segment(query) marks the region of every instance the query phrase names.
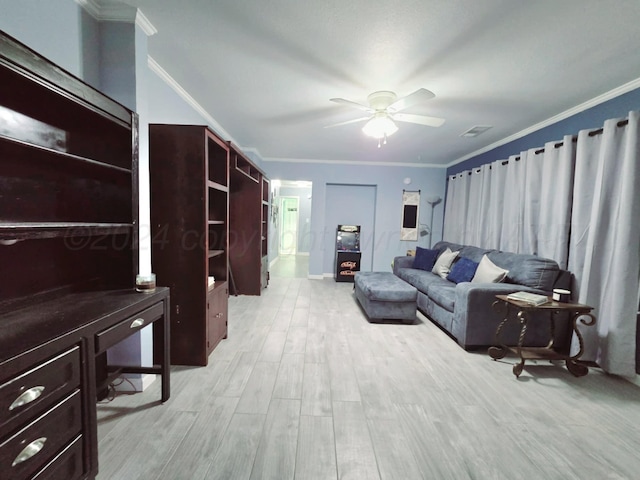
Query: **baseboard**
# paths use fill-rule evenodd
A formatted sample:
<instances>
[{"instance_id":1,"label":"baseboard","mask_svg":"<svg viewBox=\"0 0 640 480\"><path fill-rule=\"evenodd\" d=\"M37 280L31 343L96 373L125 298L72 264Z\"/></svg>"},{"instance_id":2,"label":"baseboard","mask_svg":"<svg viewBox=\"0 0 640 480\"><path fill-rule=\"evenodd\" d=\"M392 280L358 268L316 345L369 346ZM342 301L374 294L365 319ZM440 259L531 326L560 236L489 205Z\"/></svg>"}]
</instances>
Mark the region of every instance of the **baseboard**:
<instances>
[{"instance_id":1,"label":"baseboard","mask_svg":"<svg viewBox=\"0 0 640 480\"><path fill-rule=\"evenodd\" d=\"M130 393L137 392L141 392L147 389L156 379L156 375L152 374L122 374L116 382L118 384L113 386L117 392L125 392Z\"/></svg>"},{"instance_id":2,"label":"baseboard","mask_svg":"<svg viewBox=\"0 0 640 480\"><path fill-rule=\"evenodd\" d=\"M633 384L640 387L640 375L636 375L632 377L621 377Z\"/></svg>"},{"instance_id":3,"label":"baseboard","mask_svg":"<svg viewBox=\"0 0 640 480\"><path fill-rule=\"evenodd\" d=\"M278 262L279 258L279 256L277 256L269 262L269 268L271 268Z\"/></svg>"},{"instance_id":4,"label":"baseboard","mask_svg":"<svg viewBox=\"0 0 640 480\"><path fill-rule=\"evenodd\" d=\"M325 278L324 275L313 275L309 274L307 277L308 279L317 280L323 280Z\"/></svg>"}]
</instances>

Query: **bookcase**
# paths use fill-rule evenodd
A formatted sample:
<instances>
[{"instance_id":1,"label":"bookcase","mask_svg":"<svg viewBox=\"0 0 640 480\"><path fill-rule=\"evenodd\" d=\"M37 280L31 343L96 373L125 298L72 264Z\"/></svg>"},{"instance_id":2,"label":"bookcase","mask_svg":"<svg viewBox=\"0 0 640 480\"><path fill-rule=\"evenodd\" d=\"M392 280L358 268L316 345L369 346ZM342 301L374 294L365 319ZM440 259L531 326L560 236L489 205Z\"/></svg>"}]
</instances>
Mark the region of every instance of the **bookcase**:
<instances>
[{"instance_id":1,"label":"bookcase","mask_svg":"<svg viewBox=\"0 0 640 480\"><path fill-rule=\"evenodd\" d=\"M209 355L215 347L227 334L229 231L229 146L205 126L189 125L150 124L149 130L152 245L152 264L159 285L170 287L172 295L171 336L171 358L173 364L188 365L207 365Z\"/></svg>"},{"instance_id":2,"label":"bookcase","mask_svg":"<svg viewBox=\"0 0 640 480\"><path fill-rule=\"evenodd\" d=\"M232 143L229 142L230 154L230 175L229 248L230 268L233 278L234 293L250 295L260 295L262 288L266 288L268 281L268 263L267 258L269 195L269 182L264 173Z\"/></svg>"},{"instance_id":3,"label":"bookcase","mask_svg":"<svg viewBox=\"0 0 640 480\"><path fill-rule=\"evenodd\" d=\"M144 294L133 289L138 260L137 229L138 195L137 185L138 125L137 115L0 31L0 283L0 470L2 478L64 478L70 480L95 478L98 469L96 396L110 376L122 373L153 373L162 375L162 401L169 399L168 336L169 292L167 288ZM154 367L106 365L106 350L149 324L153 325Z\"/></svg>"},{"instance_id":4,"label":"bookcase","mask_svg":"<svg viewBox=\"0 0 640 480\"><path fill-rule=\"evenodd\" d=\"M261 237L261 284L262 288L267 288L269 280L269 268L268 251L270 212L270 181L263 175L262 180L261 225L262 232Z\"/></svg>"}]
</instances>

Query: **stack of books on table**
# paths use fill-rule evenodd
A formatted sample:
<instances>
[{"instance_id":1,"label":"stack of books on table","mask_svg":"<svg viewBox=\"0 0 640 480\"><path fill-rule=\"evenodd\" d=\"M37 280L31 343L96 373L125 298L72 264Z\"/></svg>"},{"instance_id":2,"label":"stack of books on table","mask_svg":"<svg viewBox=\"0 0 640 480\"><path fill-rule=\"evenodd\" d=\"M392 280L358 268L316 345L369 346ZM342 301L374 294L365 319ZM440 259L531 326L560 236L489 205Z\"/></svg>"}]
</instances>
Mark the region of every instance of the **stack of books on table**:
<instances>
[{"instance_id":1,"label":"stack of books on table","mask_svg":"<svg viewBox=\"0 0 640 480\"><path fill-rule=\"evenodd\" d=\"M507 295L507 299L519 301L525 303L529 305L536 306L542 305L551 302L547 296L533 293L529 292L519 291L521 292L515 292Z\"/></svg>"}]
</instances>

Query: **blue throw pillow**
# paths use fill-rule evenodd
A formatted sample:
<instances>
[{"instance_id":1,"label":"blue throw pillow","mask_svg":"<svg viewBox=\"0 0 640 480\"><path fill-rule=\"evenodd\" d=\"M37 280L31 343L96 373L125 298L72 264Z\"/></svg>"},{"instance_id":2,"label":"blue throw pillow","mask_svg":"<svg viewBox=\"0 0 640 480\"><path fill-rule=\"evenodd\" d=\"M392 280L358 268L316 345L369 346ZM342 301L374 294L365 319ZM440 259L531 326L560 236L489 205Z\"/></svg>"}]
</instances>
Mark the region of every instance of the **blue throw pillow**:
<instances>
[{"instance_id":1,"label":"blue throw pillow","mask_svg":"<svg viewBox=\"0 0 640 480\"><path fill-rule=\"evenodd\" d=\"M431 271L439 254L439 250L435 250L425 249L420 247L416 247L416 253L415 258L413 264L413 268L427 271Z\"/></svg>"},{"instance_id":2,"label":"blue throw pillow","mask_svg":"<svg viewBox=\"0 0 640 480\"><path fill-rule=\"evenodd\" d=\"M467 282L471 281L474 276L479 264L465 257L461 257L452 267L450 272L446 279L457 284L463 282Z\"/></svg>"}]
</instances>

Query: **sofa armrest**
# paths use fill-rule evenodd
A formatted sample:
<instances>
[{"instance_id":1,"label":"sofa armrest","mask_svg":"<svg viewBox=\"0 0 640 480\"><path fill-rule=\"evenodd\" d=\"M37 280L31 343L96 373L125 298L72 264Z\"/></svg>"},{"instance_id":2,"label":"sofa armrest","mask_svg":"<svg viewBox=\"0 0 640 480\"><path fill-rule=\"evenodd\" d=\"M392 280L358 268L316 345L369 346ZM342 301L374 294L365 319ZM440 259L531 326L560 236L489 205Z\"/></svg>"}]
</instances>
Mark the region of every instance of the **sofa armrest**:
<instances>
[{"instance_id":1,"label":"sofa armrest","mask_svg":"<svg viewBox=\"0 0 640 480\"><path fill-rule=\"evenodd\" d=\"M397 277L399 269L404 268L412 268L415 257L409 256L398 256L394 258L393 265L393 272Z\"/></svg>"},{"instance_id":2,"label":"sofa armrest","mask_svg":"<svg viewBox=\"0 0 640 480\"><path fill-rule=\"evenodd\" d=\"M451 332L462 346L473 345L489 345L493 343L497 326L501 320L500 316L492 307L497 295L502 294L506 295L518 291L524 291L541 294L546 294L543 291L522 285L506 283L479 283L463 282L456 285L456 293L453 323Z\"/></svg>"}]
</instances>

